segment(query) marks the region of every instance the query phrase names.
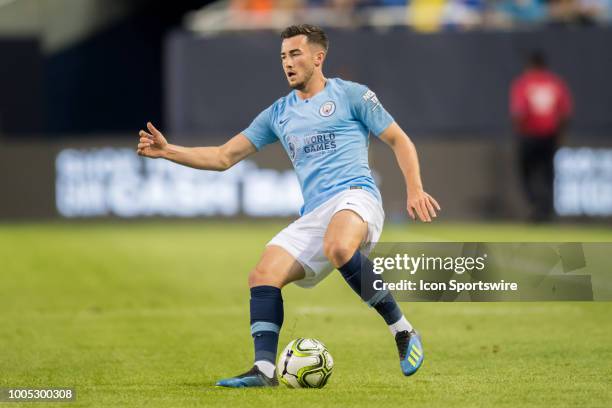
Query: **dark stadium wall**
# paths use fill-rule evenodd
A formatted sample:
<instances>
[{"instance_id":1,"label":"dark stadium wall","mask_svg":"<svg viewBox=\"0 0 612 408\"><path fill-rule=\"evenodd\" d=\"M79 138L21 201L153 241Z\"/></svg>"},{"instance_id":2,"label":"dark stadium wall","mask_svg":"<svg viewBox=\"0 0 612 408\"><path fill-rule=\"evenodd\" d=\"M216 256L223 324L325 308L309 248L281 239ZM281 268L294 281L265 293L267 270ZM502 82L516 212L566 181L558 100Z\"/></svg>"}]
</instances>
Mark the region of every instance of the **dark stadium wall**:
<instances>
[{"instance_id":1,"label":"dark stadium wall","mask_svg":"<svg viewBox=\"0 0 612 408\"><path fill-rule=\"evenodd\" d=\"M149 118L161 119L161 107L158 102L162 97L160 85L161 67L159 56L159 46L155 43L156 32L162 30L158 22L135 18L129 18L74 46L50 56L46 60L45 80L48 111L47 120L47 130L49 134L117 132L140 126Z\"/></svg>"},{"instance_id":2,"label":"dark stadium wall","mask_svg":"<svg viewBox=\"0 0 612 408\"><path fill-rule=\"evenodd\" d=\"M185 12L201 7L212 0L189 0L177 2L152 2L139 0L140 5L126 18L72 47L50 56L46 61L47 131L52 134L125 132L136 129L148 120L154 120L163 126L162 105L162 53L163 39L168 30L179 25Z\"/></svg>"},{"instance_id":3,"label":"dark stadium wall","mask_svg":"<svg viewBox=\"0 0 612 408\"><path fill-rule=\"evenodd\" d=\"M44 66L44 60L40 50L40 44L36 38L0 38L0 136L8 134L18 135L29 134L39 134L44 128L44 88L43 84Z\"/></svg>"},{"instance_id":4,"label":"dark stadium wall","mask_svg":"<svg viewBox=\"0 0 612 408\"><path fill-rule=\"evenodd\" d=\"M43 55L34 39L19 40L5 39L0 44L3 62L0 67L0 131L4 136L33 134L55 137L68 134L122 133L132 131L149 118L179 137L231 135L245 127L257 113L287 91L278 58L279 38L275 32L255 32L203 38L179 30L167 35L173 27L179 26L183 13L208 2L194 0L152 7L145 4L133 14L69 48L50 55ZM436 135L449 138L463 136L504 138L511 132L507 112L507 89L512 78L521 70L523 53L534 46L549 52L552 67L568 79L576 100L576 116L570 131L580 137L608 137L612 132L612 76L612 53L606 51L612 47L612 29L590 27L582 29L549 29L525 32L476 32L421 35L400 28L384 33L362 30L330 30L331 49L326 68L327 74L366 83L377 92L384 104L412 136Z\"/></svg>"},{"instance_id":5,"label":"dark stadium wall","mask_svg":"<svg viewBox=\"0 0 612 408\"><path fill-rule=\"evenodd\" d=\"M454 138L460 136L505 138L511 133L508 115L508 88L513 78L522 71L524 53L533 48L544 49L549 56L552 68L567 79L576 99L576 114L570 131L581 136L608 137L612 134L612 75L612 29L604 28L572 29L551 29L524 32L477 32L422 35L399 29L383 33L363 30L346 31L330 30L331 45L325 71L330 78L337 76L367 84L377 93L381 101L410 134L416 137L435 135ZM288 91L278 57L280 40L276 32L260 32L203 38L178 30L168 37L165 58L165 114L167 125L173 133L187 137L191 135L230 135L246 127L255 115Z\"/></svg>"}]
</instances>

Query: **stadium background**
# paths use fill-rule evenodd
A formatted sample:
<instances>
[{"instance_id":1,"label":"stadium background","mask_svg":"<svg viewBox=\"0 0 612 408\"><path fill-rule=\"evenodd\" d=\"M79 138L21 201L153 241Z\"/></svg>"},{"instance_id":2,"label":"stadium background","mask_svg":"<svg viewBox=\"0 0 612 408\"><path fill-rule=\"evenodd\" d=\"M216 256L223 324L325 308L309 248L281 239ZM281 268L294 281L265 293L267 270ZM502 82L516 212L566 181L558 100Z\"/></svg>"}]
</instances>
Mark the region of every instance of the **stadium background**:
<instances>
[{"instance_id":1,"label":"stadium background","mask_svg":"<svg viewBox=\"0 0 612 408\"><path fill-rule=\"evenodd\" d=\"M612 38L610 1L480 1L476 0L346 1L186 1L161 5L142 0L0 0L0 244L0 373L0 386L76 386L79 405L167 406L295 403L295 393L221 393L209 387L217 377L243 369L252 354L248 333L246 276L267 240L297 214L301 198L285 152L274 145L227 173L198 172L159 161L144 161L134 154L137 132L148 119L159 125L171 141L191 145L217 144L243 129L258 112L287 91L278 59L278 29L297 20L319 23L328 28L332 43L325 73L368 84L417 144L426 188L444 207L435 225L418 225L406 220L404 186L389 149L373 140L370 161L380 184L387 214L386 241L612 241ZM410 384L399 376L384 327L359 304L337 275L312 291L286 289L287 320L281 344L297 336L319 336L331 349L339 365L327 390L321 394L299 393L299 400L320 406L412 403L416 406L544 406L604 406L611 398L609 303L441 304L404 305L407 315L423 330L430 353L424 371ZM547 51L553 69L567 79L575 97L576 111L557 161L555 202L558 219L547 225L530 225L517 177L515 145L507 109L509 81L521 71L524 54L535 47ZM577 332L587 337L582 347L571 342Z\"/></svg>"}]
</instances>

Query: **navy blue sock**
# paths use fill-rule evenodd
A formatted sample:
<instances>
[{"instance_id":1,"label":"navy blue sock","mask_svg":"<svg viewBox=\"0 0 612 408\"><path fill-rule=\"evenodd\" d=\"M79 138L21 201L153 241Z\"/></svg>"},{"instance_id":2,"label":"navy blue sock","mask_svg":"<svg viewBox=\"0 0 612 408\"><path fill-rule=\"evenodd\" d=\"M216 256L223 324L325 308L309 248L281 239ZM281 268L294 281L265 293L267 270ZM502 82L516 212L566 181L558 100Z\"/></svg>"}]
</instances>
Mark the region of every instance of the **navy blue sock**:
<instances>
[{"instance_id":1,"label":"navy blue sock","mask_svg":"<svg viewBox=\"0 0 612 408\"><path fill-rule=\"evenodd\" d=\"M388 325L395 323L402 317L402 313L391 293L387 290L374 290L373 283L375 280L380 279L380 275L374 274L372 262L358 250L349 261L339 268L338 268L344 278L349 285L369 306L374 307L383 318Z\"/></svg>"},{"instance_id":2,"label":"navy blue sock","mask_svg":"<svg viewBox=\"0 0 612 408\"><path fill-rule=\"evenodd\" d=\"M280 289L276 287L263 285L254 287L250 289L251 296L250 303L250 313L251 333L254 339L255 355L255 361L265 360L275 364L280 329L284 320L283 302Z\"/></svg>"}]
</instances>

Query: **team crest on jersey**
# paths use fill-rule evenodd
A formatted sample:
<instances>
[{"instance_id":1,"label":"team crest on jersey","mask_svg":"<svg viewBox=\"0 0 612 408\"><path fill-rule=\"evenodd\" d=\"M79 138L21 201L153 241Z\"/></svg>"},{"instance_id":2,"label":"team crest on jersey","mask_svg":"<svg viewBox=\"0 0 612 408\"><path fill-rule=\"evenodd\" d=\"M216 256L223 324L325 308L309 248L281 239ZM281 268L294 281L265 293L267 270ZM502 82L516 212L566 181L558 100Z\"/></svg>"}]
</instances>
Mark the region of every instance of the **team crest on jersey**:
<instances>
[{"instance_id":1,"label":"team crest on jersey","mask_svg":"<svg viewBox=\"0 0 612 408\"><path fill-rule=\"evenodd\" d=\"M288 136L287 147L288 145L288 151L290 158L291 161L295 161L294 160L296 156L297 149L295 143L295 137L291 136Z\"/></svg>"},{"instance_id":2,"label":"team crest on jersey","mask_svg":"<svg viewBox=\"0 0 612 408\"><path fill-rule=\"evenodd\" d=\"M332 101L327 101L321 105L319 112L321 116L325 117L329 117L330 116L334 113L336 109L336 104Z\"/></svg>"}]
</instances>

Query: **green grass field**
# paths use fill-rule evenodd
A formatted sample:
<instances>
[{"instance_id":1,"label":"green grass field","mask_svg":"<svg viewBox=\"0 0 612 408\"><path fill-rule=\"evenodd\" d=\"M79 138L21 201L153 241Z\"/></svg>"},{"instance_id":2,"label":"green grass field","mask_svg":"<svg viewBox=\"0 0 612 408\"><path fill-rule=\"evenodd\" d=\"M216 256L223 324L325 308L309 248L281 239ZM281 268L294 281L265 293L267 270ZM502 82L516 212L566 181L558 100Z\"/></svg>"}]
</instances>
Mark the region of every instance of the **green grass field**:
<instances>
[{"instance_id":1,"label":"green grass field","mask_svg":"<svg viewBox=\"0 0 612 408\"><path fill-rule=\"evenodd\" d=\"M405 314L422 333L427 358L419 374L407 379L400 374L394 342L381 318L364 306L336 273L313 290L290 287L285 290L285 322L279 346L298 336L315 336L326 343L337 362L328 386L321 390L264 389L238 390L217 389L213 385L218 378L244 371L252 364L252 345L249 333L247 273L257 260L263 245L284 225L279 223L167 222L6 224L0 226L0 387L75 387L79 398L66 406L154 407L212 406L395 407L612 407L612 303L430 303L402 304ZM519 225L388 225L383 241L612 241L612 229L601 227L534 227ZM56 403L35 405L64 406Z\"/></svg>"}]
</instances>

